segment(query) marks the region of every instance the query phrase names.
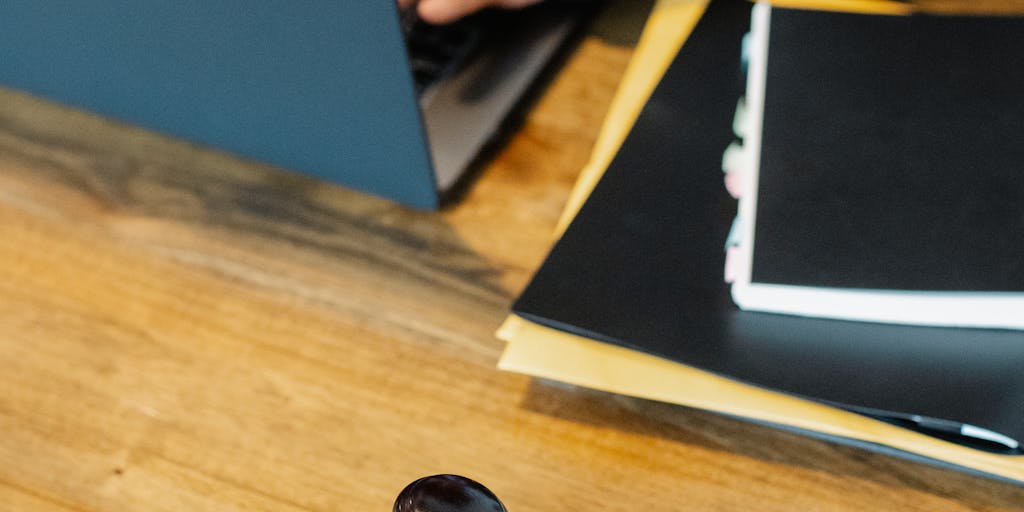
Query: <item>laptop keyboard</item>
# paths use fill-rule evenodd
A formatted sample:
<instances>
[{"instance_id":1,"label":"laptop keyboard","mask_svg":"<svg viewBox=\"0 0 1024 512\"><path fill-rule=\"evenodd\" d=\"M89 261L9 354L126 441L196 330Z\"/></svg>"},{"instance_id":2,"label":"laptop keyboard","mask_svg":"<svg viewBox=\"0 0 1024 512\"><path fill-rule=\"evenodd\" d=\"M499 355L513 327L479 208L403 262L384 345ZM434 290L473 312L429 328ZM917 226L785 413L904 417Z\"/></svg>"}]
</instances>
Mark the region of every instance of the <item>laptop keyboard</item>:
<instances>
[{"instance_id":1,"label":"laptop keyboard","mask_svg":"<svg viewBox=\"0 0 1024 512\"><path fill-rule=\"evenodd\" d=\"M416 14L414 7L401 11L401 22L406 41L408 54L417 92L421 94L437 82L446 78L460 68L478 47L483 31L481 20L477 17L469 17L448 25L432 25L421 20Z\"/></svg>"}]
</instances>

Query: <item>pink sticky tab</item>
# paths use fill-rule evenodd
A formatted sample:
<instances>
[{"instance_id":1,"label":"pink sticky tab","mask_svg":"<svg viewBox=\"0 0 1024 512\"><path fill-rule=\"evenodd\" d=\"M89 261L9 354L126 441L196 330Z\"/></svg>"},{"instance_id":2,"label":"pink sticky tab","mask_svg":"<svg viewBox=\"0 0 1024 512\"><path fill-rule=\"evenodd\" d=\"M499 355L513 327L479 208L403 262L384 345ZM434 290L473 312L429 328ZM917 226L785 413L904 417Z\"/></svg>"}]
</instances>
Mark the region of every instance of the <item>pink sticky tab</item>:
<instances>
[{"instance_id":1,"label":"pink sticky tab","mask_svg":"<svg viewBox=\"0 0 1024 512\"><path fill-rule=\"evenodd\" d=\"M740 249L738 246L731 246L727 248L725 256L724 275L724 281L727 283L732 283L736 280L739 271Z\"/></svg>"},{"instance_id":2,"label":"pink sticky tab","mask_svg":"<svg viewBox=\"0 0 1024 512\"><path fill-rule=\"evenodd\" d=\"M725 187L731 196L736 199L740 198L745 194L749 184L748 173L744 171L732 171L734 172L729 172L724 175L724 181Z\"/></svg>"}]
</instances>

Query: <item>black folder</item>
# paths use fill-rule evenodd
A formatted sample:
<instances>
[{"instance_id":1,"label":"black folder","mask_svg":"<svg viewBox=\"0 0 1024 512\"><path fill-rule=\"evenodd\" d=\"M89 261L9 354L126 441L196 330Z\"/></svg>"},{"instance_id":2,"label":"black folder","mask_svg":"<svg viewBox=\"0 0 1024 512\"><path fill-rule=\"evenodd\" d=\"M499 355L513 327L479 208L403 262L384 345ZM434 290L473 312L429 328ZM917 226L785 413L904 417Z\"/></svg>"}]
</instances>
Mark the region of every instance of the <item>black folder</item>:
<instances>
[{"instance_id":1,"label":"black folder","mask_svg":"<svg viewBox=\"0 0 1024 512\"><path fill-rule=\"evenodd\" d=\"M726 261L734 280L731 296L742 309L820 317L917 325L1024 329L1024 186L1024 145L1020 136L1024 131L1024 18L1017 16L899 16L778 8L762 2L754 10L746 100L736 123L737 138L725 163L733 191L741 194L731 257Z\"/></svg>"},{"instance_id":2,"label":"black folder","mask_svg":"<svg viewBox=\"0 0 1024 512\"><path fill-rule=\"evenodd\" d=\"M1024 439L1024 335L1020 331L902 326L810 318L739 311L722 279L724 246L737 205L722 186L721 155L732 139L733 113L744 86L740 65L741 39L748 28L751 4L743 1L718 1L711 4L652 95L625 142L584 205L513 307L514 314L540 325L669 359L744 383L849 410L975 448L1011 457L1022 455L1019 446L962 435L958 426L971 426L1017 442Z\"/></svg>"}]
</instances>

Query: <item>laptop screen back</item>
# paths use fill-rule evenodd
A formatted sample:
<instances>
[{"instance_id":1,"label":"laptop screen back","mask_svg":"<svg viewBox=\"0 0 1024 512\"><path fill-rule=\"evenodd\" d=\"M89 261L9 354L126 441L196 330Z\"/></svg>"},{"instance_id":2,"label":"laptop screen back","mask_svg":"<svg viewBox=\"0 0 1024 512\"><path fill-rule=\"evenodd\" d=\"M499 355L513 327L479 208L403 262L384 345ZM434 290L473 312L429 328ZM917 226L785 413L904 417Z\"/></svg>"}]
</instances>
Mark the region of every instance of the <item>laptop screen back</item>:
<instances>
[{"instance_id":1,"label":"laptop screen back","mask_svg":"<svg viewBox=\"0 0 1024 512\"><path fill-rule=\"evenodd\" d=\"M264 0L256 3L239 0L100 0L96 2L9 0L0 5L0 84L163 132L388 197L417 207L432 208L437 201L430 161L395 6L392 1L338 0Z\"/></svg>"}]
</instances>

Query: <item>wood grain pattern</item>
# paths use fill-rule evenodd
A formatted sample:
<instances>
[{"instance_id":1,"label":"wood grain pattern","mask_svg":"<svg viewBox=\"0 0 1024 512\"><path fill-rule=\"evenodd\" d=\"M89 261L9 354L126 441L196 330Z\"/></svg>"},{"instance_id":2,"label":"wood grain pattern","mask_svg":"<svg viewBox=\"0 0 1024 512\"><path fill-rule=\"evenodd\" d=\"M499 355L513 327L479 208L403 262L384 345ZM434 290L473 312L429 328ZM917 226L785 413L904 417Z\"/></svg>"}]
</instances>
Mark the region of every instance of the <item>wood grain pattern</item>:
<instances>
[{"instance_id":1,"label":"wood grain pattern","mask_svg":"<svg viewBox=\"0 0 1024 512\"><path fill-rule=\"evenodd\" d=\"M1004 14L1019 15L1024 13L1024 1L1020 0L912 0L911 2L917 10L926 12L944 14L966 14L970 15L983 14Z\"/></svg>"},{"instance_id":2,"label":"wood grain pattern","mask_svg":"<svg viewBox=\"0 0 1024 512\"><path fill-rule=\"evenodd\" d=\"M515 512L586 509L614 511L725 510L1024 510L1024 490L1012 485L884 457L704 413L537 381L494 369L501 345L492 334L550 245L550 235L578 169L582 167L631 50L609 28L635 20L643 5L621 0L613 3L531 111L523 125L459 203L438 214L424 213L6 91L0 91L0 430L0 509L36 511L386 511L405 484L428 473L459 472L485 483Z\"/></svg>"}]
</instances>

